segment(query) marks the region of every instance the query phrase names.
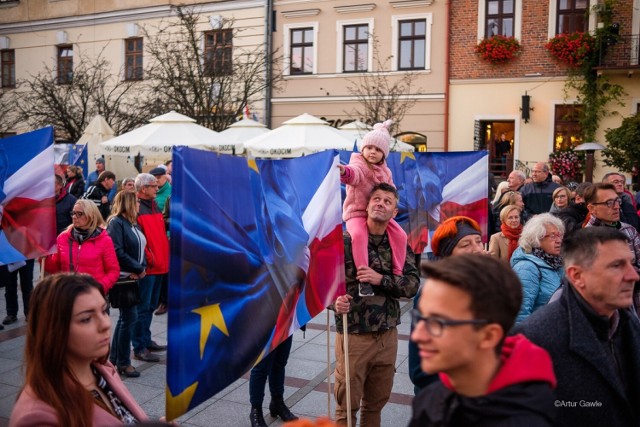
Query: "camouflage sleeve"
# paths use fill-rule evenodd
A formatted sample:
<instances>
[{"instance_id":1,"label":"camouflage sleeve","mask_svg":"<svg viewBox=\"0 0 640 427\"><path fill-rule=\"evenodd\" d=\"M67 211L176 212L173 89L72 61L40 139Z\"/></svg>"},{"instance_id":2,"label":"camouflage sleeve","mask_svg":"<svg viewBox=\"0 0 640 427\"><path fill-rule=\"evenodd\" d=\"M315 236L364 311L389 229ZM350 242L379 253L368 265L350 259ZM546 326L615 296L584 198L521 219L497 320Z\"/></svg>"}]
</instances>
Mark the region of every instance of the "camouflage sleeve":
<instances>
[{"instance_id":1,"label":"camouflage sleeve","mask_svg":"<svg viewBox=\"0 0 640 427\"><path fill-rule=\"evenodd\" d=\"M406 298L411 298L415 296L418 290L420 282L419 272L415 264L415 256L412 250L407 245L406 257L402 276L388 275L384 275L380 285L382 290L388 295L395 298L405 297Z\"/></svg>"}]
</instances>

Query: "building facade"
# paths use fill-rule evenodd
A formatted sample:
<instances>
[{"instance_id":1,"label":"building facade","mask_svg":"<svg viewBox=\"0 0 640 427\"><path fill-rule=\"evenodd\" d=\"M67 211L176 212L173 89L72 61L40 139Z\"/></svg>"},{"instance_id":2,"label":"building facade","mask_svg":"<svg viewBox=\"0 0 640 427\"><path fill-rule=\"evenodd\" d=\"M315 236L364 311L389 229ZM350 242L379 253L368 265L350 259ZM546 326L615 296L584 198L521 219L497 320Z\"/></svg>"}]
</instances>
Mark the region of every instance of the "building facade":
<instances>
[{"instance_id":1,"label":"building facade","mask_svg":"<svg viewBox=\"0 0 640 427\"><path fill-rule=\"evenodd\" d=\"M102 57L112 66L110 72L120 80L146 81L145 69L153 62L148 49L151 38L155 37L159 30L177 22L176 7L183 2L148 0L132 2L109 0L98 2L88 2L81 0L2 0L0 4L0 48L1 70L0 89L8 96L17 91L16 83L47 69L51 70L58 84L64 85L72 79L73 71L83 57L91 58ZM224 68L230 59L230 55L239 48L263 48L265 41L265 0L215 1L196 0L189 3L199 17L196 32L199 37L198 44L204 53L205 63L210 57L217 68ZM265 97L261 95L252 99L250 107L260 116L265 112ZM233 40L221 28L222 22L233 21ZM214 43L217 49L222 43L228 43L229 48L207 51ZM19 123L12 131L20 133L29 130Z\"/></svg>"},{"instance_id":2,"label":"building facade","mask_svg":"<svg viewBox=\"0 0 640 427\"><path fill-rule=\"evenodd\" d=\"M274 94L272 101L274 127L303 111L325 119L336 127L354 120L369 121L363 115L362 100L376 96L391 97L389 88L401 83L402 78L410 73L414 78L411 89L396 94L401 101L408 100L414 103L398 124L397 132L411 132L415 137L404 141L416 144L419 150L442 151L445 147L444 127L446 110L445 100L446 80L446 10L444 2L429 0L388 0L375 2L344 0L275 0L274 5L275 19L273 43L283 55L285 81L282 90ZM380 118L399 119L378 114Z\"/></svg>"},{"instance_id":3,"label":"building facade","mask_svg":"<svg viewBox=\"0 0 640 427\"><path fill-rule=\"evenodd\" d=\"M520 0L460 0L451 3L450 63L450 97L449 146L450 150L489 149L495 158L495 143L504 132L510 143L515 165L525 168L538 161L546 161L550 152L573 147L584 142L575 112L578 95L575 91L564 92L569 68L554 59L544 46L550 39L563 32L587 31L592 32L601 25L597 10L602 2L595 0L547 0L536 2L527 2ZM618 127L622 119L637 112L640 101L640 69L638 65L638 36L640 28L640 2L636 0L619 0L614 7L613 22L619 28L620 40L608 51L616 57L613 62L602 61L597 71L624 88L623 107L609 105L610 110L617 110L620 115L603 119L596 134L596 142L606 146L605 129ZM474 50L479 41L493 34L512 36L519 40L521 47L520 55L508 62L495 65L480 59ZM596 178L603 175L607 170L596 152ZM523 109L523 98L526 94L529 106L527 118Z\"/></svg>"}]
</instances>

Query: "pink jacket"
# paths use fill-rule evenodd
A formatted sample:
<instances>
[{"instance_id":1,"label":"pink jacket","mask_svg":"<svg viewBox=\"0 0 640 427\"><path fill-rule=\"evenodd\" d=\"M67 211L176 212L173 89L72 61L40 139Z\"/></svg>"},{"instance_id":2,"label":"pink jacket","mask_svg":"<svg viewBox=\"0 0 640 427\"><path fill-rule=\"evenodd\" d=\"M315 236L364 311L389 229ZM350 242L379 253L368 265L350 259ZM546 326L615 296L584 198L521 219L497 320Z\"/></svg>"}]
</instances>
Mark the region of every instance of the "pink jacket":
<instances>
[{"instance_id":1,"label":"pink jacket","mask_svg":"<svg viewBox=\"0 0 640 427\"><path fill-rule=\"evenodd\" d=\"M106 294L115 283L119 276L120 270L113 243L106 231L102 229L97 236L89 238L80 245L71 235L71 230L67 229L58 236L56 253L46 258L45 271L50 274L71 271L70 254L72 249L73 271L88 274L95 278L103 287Z\"/></svg>"},{"instance_id":2,"label":"pink jacket","mask_svg":"<svg viewBox=\"0 0 640 427\"><path fill-rule=\"evenodd\" d=\"M26 386L20 394L11 414L9 427L47 426L59 426L56 412L51 406L37 398L30 387ZM122 381L115 368L109 361L104 366L97 363L93 365L96 369L105 379L114 392L131 413L140 421L147 421L148 418L141 407L137 403ZM94 406L92 427L109 427L122 425L122 422L117 418L97 405Z\"/></svg>"},{"instance_id":3,"label":"pink jacket","mask_svg":"<svg viewBox=\"0 0 640 427\"><path fill-rule=\"evenodd\" d=\"M370 193L375 185L384 182L394 186L391 171L384 162L379 165L369 165L363 157L361 153L352 153L350 160L349 165L345 167L346 171L345 175L341 176L341 182L347 184L346 191L346 196L343 207L343 220L346 221L354 217L367 217L366 209Z\"/></svg>"}]
</instances>

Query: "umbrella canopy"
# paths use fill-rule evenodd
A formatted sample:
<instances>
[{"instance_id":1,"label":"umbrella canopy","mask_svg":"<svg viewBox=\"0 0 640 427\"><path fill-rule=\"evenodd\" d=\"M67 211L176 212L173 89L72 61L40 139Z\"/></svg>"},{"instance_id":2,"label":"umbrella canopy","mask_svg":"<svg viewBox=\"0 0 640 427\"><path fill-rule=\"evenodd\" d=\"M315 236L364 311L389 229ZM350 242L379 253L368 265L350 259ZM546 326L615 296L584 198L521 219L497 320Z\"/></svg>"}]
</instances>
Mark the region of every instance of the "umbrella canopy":
<instances>
[{"instance_id":1,"label":"umbrella canopy","mask_svg":"<svg viewBox=\"0 0 640 427\"><path fill-rule=\"evenodd\" d=\"M154 160L169 160L171 156L173 146L182 145L197 148L203 148L215 151L232 153L233 149L233 142L214 131L199 125L191 118L172 111L166 114L151 119L150 123L100 144L105 154L116 156L134 156L139 154L145 157L145 161Z\"/></svg>"},{"instance_id":2,"label":"umbrella canopy","mask_svg":"<svg viewBox=\"0 0 640 427\"><path fill-rule=\"evenodd\" d=\"M102 156L103 152L101 145L104 142L113 138L115 134L111 127L101 115L96 115L90 122L85 129L77 144L86 145L85 150L87 150L87 157L89 164L85 165L79 165L83 168L85 179L94 168L95 159ZM134 177L139 173L134 165L133 160L113 159L109 155L105 162L105 169L113 172L118 180L128 177Z\"/></svg>"},{"instance_id":3,"label":"umbrella canopy","mask_svg":"<svg viewBox=\"0 0 640 427\"><path fill-rule=\"evenodd\" d=\"M365 123L357 120L347 124L340 127L339 130L343 131L347 133L351 136L357 138L359 142L365 134L374 128ZM390 151L414 152L415 148L413 145L405 143L394 138L390 139Z\"/></svg>"},{"instance_id":4,"label":"umbrella canopy","mask_svg":"<svg viewBox=\"0 0 640 427\"><path fill-rule=\"evenodd\" d=\"M245 150L254 157L270 157L280 158L297 157L330 149L346 150L350 151L353 149L354 139L333 128L325 121L306 113L284 122L282 126L245 142Z\"/></svg>"},{"instance_id":5,"label":"umbrella canopy","mask_svg":"<svg viewBox=\"0 0 640 427\"><path fill-rule=\"evenodd\" d=\"M240 154L244 152L244 142L268 132L270 130L263 124L245 117L241 120L231 125L226 129L220 132L220 135L236 142L235 149L235 154Z\"/></svg>"}]
</instances>

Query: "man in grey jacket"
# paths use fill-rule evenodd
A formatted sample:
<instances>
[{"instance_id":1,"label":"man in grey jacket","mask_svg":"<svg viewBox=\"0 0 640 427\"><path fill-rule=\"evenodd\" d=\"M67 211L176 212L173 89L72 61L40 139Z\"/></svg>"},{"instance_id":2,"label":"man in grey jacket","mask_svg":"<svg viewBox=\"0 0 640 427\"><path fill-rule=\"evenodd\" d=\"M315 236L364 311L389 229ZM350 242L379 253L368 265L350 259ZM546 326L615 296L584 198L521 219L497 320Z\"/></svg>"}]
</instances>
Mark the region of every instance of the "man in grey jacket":
<instances>
[{"instance_id":1,"label":"man in grey jacket","mask_svg":"<svg viewBox=\"0 0 640 427\"><path fill-rule=\"evenodd\" d=\"M589 227L568 235L563 243L562 252L567 280L560 298L537 311L513 329L513 333L522 333L534 343L546 349L552 358L557 379L555 407L559 408L555 426L575 425L583 427L608 425L613 426L637 426L640 421L640 356L640 320L631 309L634 284L640 277L635 269L633 255L628 249L626 236L619 231L609 227Z\"/></svg>"}]
</instances>

